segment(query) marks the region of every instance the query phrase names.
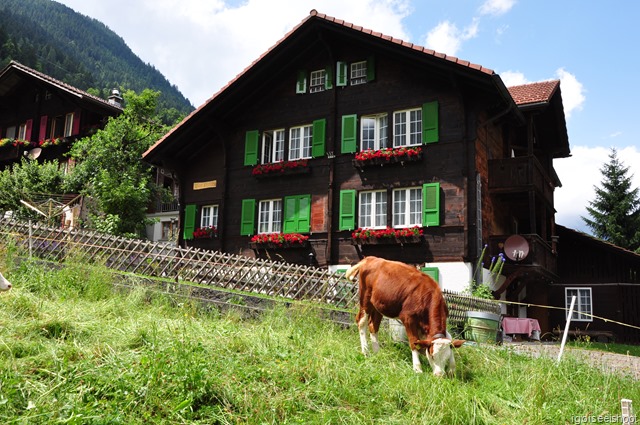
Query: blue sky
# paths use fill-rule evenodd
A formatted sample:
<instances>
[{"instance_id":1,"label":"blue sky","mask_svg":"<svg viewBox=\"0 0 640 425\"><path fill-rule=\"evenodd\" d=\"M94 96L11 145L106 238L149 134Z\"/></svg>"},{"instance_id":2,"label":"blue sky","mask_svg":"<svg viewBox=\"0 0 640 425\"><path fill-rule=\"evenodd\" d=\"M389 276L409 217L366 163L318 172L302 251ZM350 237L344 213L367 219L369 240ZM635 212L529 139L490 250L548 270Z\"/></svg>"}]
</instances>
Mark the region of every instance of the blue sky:
<instances>
[{"instance_id":1,"label":"blue sky","mask_svg":"<svg viewBox=\"0 0 640 425\"><path fill-rule=\"evenodd\" d=\"M640 40L640 2L621 0L598 1L586 0L328 0L319 1L297 0L133 0L57 0L75 10L103 22L123 38L136 54L159 70L188 97L197 108L307 16L311 9L454 56L480 64L497 72L508 86L552 79L560 79L572 157L555 161L554 165L563 184L555 193L558 224L588 232L580 217L588 215L584 207L594 198L594 185L600 186L602 178L600 169L607 162L610 148L617 148L620 158L634 176L633 187L640 187L639 112L640 88L637 78L640 62L637 47Z\"/></svg>"}]
</instances>

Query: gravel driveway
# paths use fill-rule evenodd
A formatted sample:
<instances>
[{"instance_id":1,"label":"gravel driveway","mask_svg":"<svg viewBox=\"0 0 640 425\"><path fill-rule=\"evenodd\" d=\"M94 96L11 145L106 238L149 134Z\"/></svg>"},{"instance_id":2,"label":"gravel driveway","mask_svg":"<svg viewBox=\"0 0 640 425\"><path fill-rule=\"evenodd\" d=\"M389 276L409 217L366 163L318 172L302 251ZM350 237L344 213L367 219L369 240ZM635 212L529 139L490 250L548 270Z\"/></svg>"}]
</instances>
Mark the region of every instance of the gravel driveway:
<instances>
[{"instance_id":1,"label":"gravel driveway","mask_svg":"<svg viewBox=\"0 0 640 425\"><path fill-rule=\"evenodd\" d=\"M563 357L569 355L574 357L606 372L618 374L631 375L635 380L640 380L640 357L592 350L565 347ZM522 343L505 343L504 346L518 353L531 355L535 357L546 356L557 359L560 348L560 343L535 343L524 342Z\"/></svg>"}]
</instances>

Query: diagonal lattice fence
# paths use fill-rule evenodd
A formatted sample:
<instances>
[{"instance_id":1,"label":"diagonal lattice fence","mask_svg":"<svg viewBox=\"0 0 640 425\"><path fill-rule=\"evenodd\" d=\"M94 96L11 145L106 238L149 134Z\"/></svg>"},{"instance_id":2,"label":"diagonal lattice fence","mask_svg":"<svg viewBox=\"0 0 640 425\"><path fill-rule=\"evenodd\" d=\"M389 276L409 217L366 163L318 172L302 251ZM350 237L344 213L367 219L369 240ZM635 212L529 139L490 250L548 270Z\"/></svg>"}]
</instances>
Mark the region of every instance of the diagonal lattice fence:
<instances>
[{"instance_id":1,"label":"diagonal lattice fence","mask_svg":"<svg viewBox=\"0 0 640 425\"><path fill-rule=\"evenodd\" d=\"M337 309L352 311L357 305L357 285L347 280L340 274L323 269L281 262L258 259L212 251L190 248L183 248L168 244L113 236L97 232L49 227L40 223L6 219L0 219L0 234L6 240L12 240L32 256L61 263L72 256L88 263L103 264L112 269L133 274L195 283L202 286L238 291L270 297L297 300L308 300L329 305ZM459 327L466 319L466 311L472 310L499 313L499 305L494 302L451 292L445 290L444 294L450 310L449 323Z\"/></svg>"}]
</instances>

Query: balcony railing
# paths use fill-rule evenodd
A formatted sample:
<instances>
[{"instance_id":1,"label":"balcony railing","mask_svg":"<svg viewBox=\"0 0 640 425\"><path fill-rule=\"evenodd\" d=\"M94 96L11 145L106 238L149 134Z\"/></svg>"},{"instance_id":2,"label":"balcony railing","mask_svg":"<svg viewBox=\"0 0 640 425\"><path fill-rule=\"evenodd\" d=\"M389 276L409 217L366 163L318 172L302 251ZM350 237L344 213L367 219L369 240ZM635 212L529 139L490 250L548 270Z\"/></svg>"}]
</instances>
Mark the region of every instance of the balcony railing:
<instances>
[{"instance_id":1,"label":"balcony railing","mask_svg":"<svg viewBox=\"0 0 640 425\"><path fill-rule=\"evenodd\" d=\"M488 253L492 256L496 256L503 252L507 257L507 263L505 263L505 268L517 266L537 266L552 274L557 275L557 255L553 250L551 245L536 234L520 234L528 242L528 253L524 259L517 261L509 259L507 254L512 254L506 252L505 242L510 235L497 235L489 237Z\"/></svg>"},{"instance_id":2,"label":"balcony railing","mask_svg":"<svg viewBox=\"0 0 640 425\"><path fill-rule=\"evenodd\" d=\"M553 196L554 186L548 174L537 159L532 156L489 160L489 190L491 194L526 192L534 189L549 205L553 205Z\"/></svg>"}]
</instances>

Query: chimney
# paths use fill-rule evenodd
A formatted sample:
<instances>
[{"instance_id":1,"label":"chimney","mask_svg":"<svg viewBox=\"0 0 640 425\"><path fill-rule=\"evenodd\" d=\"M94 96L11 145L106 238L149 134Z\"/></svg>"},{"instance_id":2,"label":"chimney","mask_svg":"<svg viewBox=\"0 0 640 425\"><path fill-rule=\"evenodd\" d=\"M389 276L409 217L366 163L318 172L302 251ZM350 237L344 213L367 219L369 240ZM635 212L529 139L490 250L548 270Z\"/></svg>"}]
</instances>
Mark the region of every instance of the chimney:
<instances>
[{"instance_id":1,"label":"chimney","mask_svg":"<svg viewBox=\"0 0 640 425\"><path fill-rule=\"evenodd\" d=\"M118 89L114 88L111 93L111 94L108 98L108 102L111 104L121 107L123 106L123 98L122 98Z\"/></svg>"}]
</instances>

